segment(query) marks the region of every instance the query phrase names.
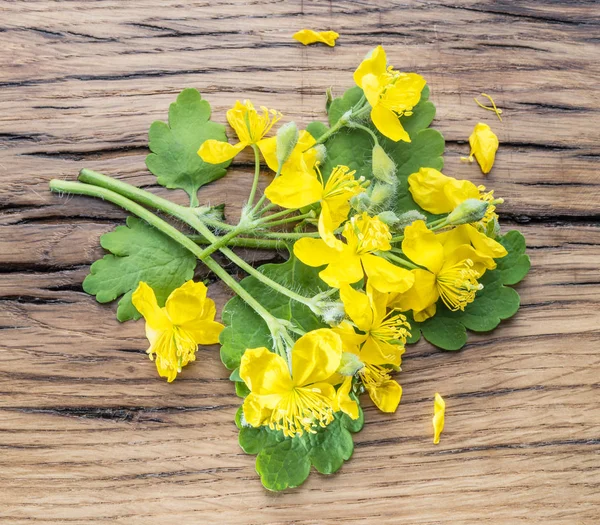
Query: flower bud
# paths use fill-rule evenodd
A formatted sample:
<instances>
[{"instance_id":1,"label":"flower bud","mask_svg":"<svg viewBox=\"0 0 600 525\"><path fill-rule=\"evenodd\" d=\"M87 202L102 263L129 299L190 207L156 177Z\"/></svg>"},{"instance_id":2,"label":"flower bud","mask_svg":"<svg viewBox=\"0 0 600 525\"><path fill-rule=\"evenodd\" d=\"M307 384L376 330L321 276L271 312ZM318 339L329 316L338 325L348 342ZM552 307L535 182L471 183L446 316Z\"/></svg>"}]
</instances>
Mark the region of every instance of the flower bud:
<instances>
[{"instance_id":1,"label":"flower bud","mask_svg":"<svg viewBox=\"0 0 600 525\"><path fill-rule=\"evenodd\" d=\"M398 216L398 222L394 225L396 229L400 231L410 225L417 220L421 220L426 221L427 219L425 215L416 210L410 210Z\"/></svg>"},{"instance_id":2,"label":"flower bud","mask_svg":"<svg viewBox=\"0 0 600 525\"><path fill-rule=\"evenodd\" d=\"M339 367L336 372L343 376L353 376L360 370L364 367L364 363L361 362L359 358L355 354L348 352L343 352Z\"/></svg>"},{"instance_id":3,"label":"flower bud","mask_svg":"<svg viewBox=\"0 0 600 525\"><path fill-rule=\"evenodd\" d=\"M294 122L290 122L280 127L276 136L276 154L279 165L282 166L288 159L297 144L299 137L299 133L296 125Z\"/></svg>"},{"instance_id":4,"label":"flower bud","mask_svg":"<svg viewBox=\"0 0 600 525\"><path fill-rule=\"evenodd\" d=\"M325 162L327 155L327 151L326 147L322 144L318 144L313 147L313 148L316 152L316 162L321 163L321 164Z\"/></svg>"},{"instance_id":5,"label":"flower bud","mask_svg":"<svg viewBox=\"0 0 600 525\"><path fill-rule=\"evenodd\" d=\"M384 205L395 193L395 185L378 182L373 186L370 194L370 198L372 205L379 207Z\"/></svg>"},{"instance_id":6,"label":"flower bud","mask_svg":"<svg viewBox=\"0 0 600 525\"><path fill-rule=\"evenodd\" d=\"M466 224L479 221L484 217L488 207L488 202L477 199L467 199L458 205L448 216L446 220L446 224L451 225L457 225Z\"/></svg>"},{"instance_id":7,"label":"flower bud","mask_svg":"<svg viewBox=\"0 0 600 525\"><path fill-rule=\"evenodd\" d=\"M349 200L350 204L353 209L360 213L367 211L371 207L372 203L370 197L364 192L354 196Z\"/></svg>"},{"instance_id":8,"label":"flower bud","mask_svg":"<svg viewBox=\"0 0 600 525\"><path fill-rule=\"evenodd\" d=\"M373 147L372 156L372 171L375 178L389 184L391 184L395 182L396 165L379 144L377 144Z\"/></svg>"},{"instance_id":9,"label":"flower bud","mask_svg":"<svg viewBox=\"0 0 600 525\"><path fill-rule=\"evenodd\" d=\"M398 222L399 219L397 215L392 211L385 211L383 212L378 214L378 218L385 224L390 227L394 227Z\"/></svg>"},{"instance_id":10,"label":"flower bud","mask_svg":"<svg viewBox=\"0 0 600 525\"><path fill-rule=\"evenodd\" d=\"M485 230L486 235L491 238L493 239L497 239L497 238L500 234L500 227L498 219L495 215L487 224Z\"/></svg>"},{"instance_id":11,"label":"flower bud","mask_svg":"<svg viewBox=\"0 0 600 525\"><path fill-rule=\"evenodd\" d=\"M321 317L324 322L330 325L335 326L342 322L345 316L345 312L344 308L343 303L339 302L331 302L324 308L323 308Z\"/></svg>"}]
</instances>

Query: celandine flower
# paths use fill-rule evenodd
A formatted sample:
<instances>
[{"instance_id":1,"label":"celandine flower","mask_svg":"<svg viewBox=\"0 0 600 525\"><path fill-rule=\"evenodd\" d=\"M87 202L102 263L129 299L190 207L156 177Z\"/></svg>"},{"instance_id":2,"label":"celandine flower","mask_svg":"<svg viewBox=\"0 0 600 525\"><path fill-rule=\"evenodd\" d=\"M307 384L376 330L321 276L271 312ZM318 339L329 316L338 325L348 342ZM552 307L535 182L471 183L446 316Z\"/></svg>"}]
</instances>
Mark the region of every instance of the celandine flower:
<instances>
[{"instance_id":1,"label":"celandine flower","mask_svg":"<svg viewBox=\"0 0 600 525\"><path fill-rule=\"evenodd\" d=\"M508 253L503 246L480 231L486 228L488 223L496 218L495 204L502 203L502 199L494 199L493 191L485 192L485 186L478 186L467 180L459 180L447 176L432 168L421 168L419 172L411 174L408 178L409 189L415 202L422 208L430 213L439 214L449 213L467 199L478 199L488 203L488 209L483 219L474 225L461 225L450 232L442 235L451 238L454 245L463 244L472 244L480 255L490 258L498 258L503 257Z\"/></svg>"},{"instance_id":2,"label":"celandine flower","mask_svg":"<svg viewBox=\"0 0 600 525\"><path fill-rule=\"evenodd\" d=\"M400 366L401 356L404 352L406 340L410 335L409 330L410 326L405 317L396 309L387 309L391 294L378 292L371 285L367 285L367 293L358 291L348 285L340 287L340 297L344 305L345 312L359 332L357 333L347 320L334 329L348 346L354 345L360 348L359 356L362 361L377 365L386 365L390 364L396 367Z\"/></svg>"},{"instance_id":3,"label":"celandine flower","mask_svg":"<svg viewBox=\"0 0 600 525\"><path fill-rule=\"evenodd\" d=\"M403 115L412 115L412 109L421 100L421 93L426 84L425 80L420 75L413 73L401 73L387 66L386 54L382 46L378 46L358 67L354 74L354 79L357 85L363 89L366 98L371 106L371 119L378 130L384 135L394 141L401 141L411 142L410 136L403 127L399 119Z\"/></svg>"},{"instance_id":4,"label":"celandine flower","mask_svg":"<svg viewBox=\"0 0 600 525\"><path fill-rule=\"evenodd\" d=\"M318 329L308 333L298 339L291 350L291 374L285 359L263 347L247 350L242 357L240 367L240 376L251 391L244 401L243 410L245 420L252 426L268 425L272 429L281 430L286 437L301 436L304 432L315 433L317 426L325 427L334 420L334 408L338 403L334 386L327 382L339 366L342 355L342 342L340 336L329 329ZM343 405L345 399L340 395Z\"/></svg>"},{"instance_id":5,"label":"celandine flower","mask_svg":"<svg viewBox=\"0 0 600 525\"><path fill-rule=\"evenodd\" d=\"M243 104L237 100L234 107L227 112L227 120L236 133L240 141L238 144L232 145L228 143L211 139L205 141L198 150L198 155L206 162L214 164L222 163L233 158L247 146L254 144L260 147L264 136L282 116L278 111L261 106L262 114L259 114L249 100L245 100Z\"/></svg>"},{"instance_id":6,"label":"celandine flower","mask_svg":"<svg viewBox=\"0 0 600 525\"><path fill-rule=\"evenodd\" d=\"M416 321L423 321L436 313L436 301L440 298L451 311L462 310L475 299L476 292L483 287L477 281L485 263L472 246L468 245L453 246L452 244L445 246L435 234L429 230L421 219L405 228L401 251L415 263L426 268L412 270L415 280L413 287L395 298L393 304L403 311L412 310Z\"/></svg>"},{"instance_id":7,"label":"celandine flower","mask_svg":"<svg viewBox=\"0 0 600 525\"><path fill-rule=\"evenodd\" d=\"M391 250L391 234L387 226L376 217L371 217L366 213L354 216L345 224L342 234L347 243L334 238L321 239L303 238L297 241L294 246L294 253L303 263L313 267L328 266L318 274L322 280L333 287L338 288L344 284L350 284L360 281L366 274L372 287L383 292L404 292L412 286L415 278L410 271L396 266L373 253Z\"/></svg>"},{"instance_id":8,"label":"celandine flower","mask_svg":"<svg viewBox=\"0 0 600 525\"><path fill-rule=\"evenodd\" d=\"M199 344L208 345L218 343L220 334L224 326L214 320L216 313L215 303L207 297L207 289L204 284L188 281L170 294L164 307L159 307L154 291L147 283L141 281L132 296L132 303L146 320L146 335L151 345L147 351L151 360L155 359L157 369L160 376L167 378L168 382L172 382L183 367L195 359L195 353Z\"/></svg>"},{"instance_id":9,"label":"celandine flower","mask_svg":"<svg viewBox=\"0 0 600 525\"><path fill-rule=\"evenodd\" d=\"M354 175L355 171L350 171L349 167L340 165L334 168L326 182L317 166L309 171L287 173L275 179L265 190L265 195L274 203L284 208L300 208L318 202L322 205L318 226L322 238L330 244L334 243L333 232L339 225L345 221L350 210L349 200L354 196L364 191L363 180L355 180Z\"/></svg>"}]
</instances>

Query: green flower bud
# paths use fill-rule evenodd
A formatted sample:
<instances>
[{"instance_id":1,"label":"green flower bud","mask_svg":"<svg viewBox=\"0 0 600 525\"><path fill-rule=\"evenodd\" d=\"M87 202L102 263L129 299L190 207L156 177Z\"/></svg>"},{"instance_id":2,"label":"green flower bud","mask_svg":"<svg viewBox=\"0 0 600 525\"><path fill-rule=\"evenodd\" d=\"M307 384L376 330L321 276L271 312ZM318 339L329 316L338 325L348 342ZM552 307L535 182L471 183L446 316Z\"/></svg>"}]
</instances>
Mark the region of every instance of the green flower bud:
<instances>
[{"instance_id":1,"label":"green flower bud","mask_svg":"<svg viewBox=\"0 0 600 525\"><path fill-rule=\"evenodd\" d=\"M317 144L319 145L314 146L314 148L316 152L316 161L319 163L324 163L326 159L327 155L327 151L326 147L322 144Z\"/></svg>"},{"instance_id":2,"label":"green flower bud","mask_svg":"<svg viewBox=\"0 0 600 525\"><path fill-rule=\"evenodd\" d=\"M361 362L359 358L355 354L348 352L343 352L339 367L338 367L337 371L340 375L347 376L353 376L360 370L364 367L364 363Z\"/></svg>"},{"instance_id":3,"label":"green flower bud","mask_svg":"<svg viewBox=\"0 0 600 525\"><path fill-rule=\"evenodd\" d=\"M485 229L485 232L487 236L493 239L497 239L497 238L500 234L500 227L499 222L496 216L494 216L493 219L488 222Z\"/></svg>"},{"instance_id":4,"label":"green flower bud","mask_svg":"<svg viewBox=\"0 0 600 525\"><path fill-rule=\"evenodd\" d=\"M325 323L335 326L342 322L345 316L345 312L344 308L343 303L339 302L331 302L324 307L322 313L322 318Z\"/></svg>"},{"instance_id":5,"label":"green flower bud","mask_svg":"<svg viewBox=\"0 0 600 525\"><path fill-rule=\"evenodd\" d=\"M394 212L390 211L385 211L383 212L378 214L378 218L385 224L391 227L395 226L398 222L399 218L398 217Z\"/></svg>"},{"instance_id":6,"label":"green flower bud","mask_svg":"<svg viewBox=\"0 0 600 525\"><path fill-rule=\"evenodd\" d=\"M281 167L288 159L297 144L299 137L298 128L294 122L290 122L280 127L276 136L276 153L278 162Z\"/></svg>"},{"instance_id":7,"label":"green flower bud","mask_svg":"<svg viewBox=\"0 0 600 525\"><path fill-rule=\"evenodd\" d=\"M364 192L359 194L352 197L349 201L352 208L358 212L361 213L368 210L372 206L371 198Z\"/></svg>"},{"instance_id":8,"label":"green flower bud","mask_svg":"<svg viewBox=\"0 0 600 525\"><path fill-rule=\"evenodd\" d=\"M381 207L394 195L395 191L395 186L390 184L378 182L373 186L370 196L371 203L375 206Z\"/></svg>"},{"instance_id":9,"label":"green flower bud","mask_svg":"<svg viewBox=\"0 0 600 525\"><path fill-rule=\"evenodd\" d=\"M449 225L461 225L479 221L484 217L488 207L488 203L478 199L467 199L458 205L448 216L446 222Z\"/></svg>"},{"instance_id":10,"label":"green flower bud","mask_svg":"<svg viewBox=\"0 0 600 525\"><path fill-rule=\"evenodd\" d=\"M372 171L375 178L384 182L391 184L395 182L396 165L379 144L376 144L373 149L372 154Z\"/></svg>"},{"instance_id":11,"label":"green flower bud","mask_svg":"<svg viewBox=\"0 0 600 525\"><path fill-rule=\"evenodd\" d=\"M411 210L401 214L398 218L398 222L394 225L397 230L402 230L417 220L421 220L426 221L426 216L416 210Z\"/></svg>"}]
</instances>

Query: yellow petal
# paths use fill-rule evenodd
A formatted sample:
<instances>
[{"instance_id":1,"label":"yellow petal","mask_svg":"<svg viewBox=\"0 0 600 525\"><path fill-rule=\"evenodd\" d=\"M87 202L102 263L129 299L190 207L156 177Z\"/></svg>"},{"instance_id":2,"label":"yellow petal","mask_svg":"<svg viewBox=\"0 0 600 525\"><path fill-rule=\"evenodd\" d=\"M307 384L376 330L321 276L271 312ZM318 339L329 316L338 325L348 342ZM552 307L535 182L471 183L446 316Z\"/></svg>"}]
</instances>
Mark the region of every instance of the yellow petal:
<instances>
[{"instance_id":1,"label":"yellow petal","mask_svg":"<svg viewBox=\"0 0 600 525\"><path fill-rule=\"evenodd\" d=\"M146 326L156 331L160 331L170 329L172 325L167 316L164 310L159 307L154 291L146 282L140 282L137 288L132 295L132 302L135 307L146 320Z\"/></svg>"},{"instance_id":2,"label":"yellow petal","mask_svg":"<svg viewBox=\"0 0 600 525\"><path fill-rule=\"evenodd\" d=\"M321 202L322 207L318 222L318 230L321 237L327 245L333 248L338 247L340 243L335 236L334 232L337 227L334 223L331 216L330 209L326 201Z\"/></svg>"},{"instance_id":3,"label":"yellow petal","mask_svg":"<svg viewBox=\"0 0 600 525\"><path fill-rule=\"evenodd\" d=\"M359 347L365 340L367 336L366 334L357 334L349 321L342 321L342 323L331 329L341 337L343 345L344 351L359 355Z\"/></svg>"},{"instance_id":4,"label":"yellow petal","mask_svg":"<svg viewBox=\"0 0 600 525\"><path fill-rule=\"evenodd\" d=\"M296 341L292 350L292 374L293 384L297 386L304 386L327 380L338 368L342 354L342 341L339 335L329 328L314 330L305 334Z\"/></svg>"},{"instance_id":5,"label":"yellow petal","mask_svg":"<svg viewBox=\"0 0 600 525\"><path fill-rule=\"evenodd\" d=\"M185 283L170 294L166 302L165 307L168 315L174 325L182 325L200 317L204 318L204 308L207 292L206 286L201 282L196 283L191 280Z\"/></svg>"},{"instance_id":6,"label":"yellow petal","mask_svg":"<svg viewBox=\"0 0 600 525\"><path fill-rule=\"evenodd\" d=\"M282 167L281 172L282 175L294 174L298 172L306 172L311 173L315 164L317 155L317 150L311 147L317 142L308 131L302 130L299 134L298 142L287 160ZM257 144L263 155L267 164L272 171L277 172L278 168L278 163L276 151L276 137L274 137L260 140Z\"/></svg>"},{"instance_id":7,"label":"yellow petal","mask_svg":"<svg viewBox=\"0 0 600 525\"><path fill-rule=\"evenodd\" d=\"M495 155L499 145L498 137L493 133L488 125L479 122L475 127L473 132L469 138L469 142L471 147L471 156L474 155L480 166L482 172L485 174L489 173L493 165L495 159Z\"/></svg>"},{"instance_id":8,"label":"yellow petal","mask_svg":"<svg viewBox=\"0 0 600 525\"><path fill-rule=\"evenodd\" d=\"M289 175L283 175L273 180L270 185L266 188L264 193L270 201L284 208L300 208L321 200L323 188L315 173L303 172L297 172Z\"/></svg>"},{"instance_id":9,"label":"yellow petal","mask_svg":"<svg viewBox=\"0 0 600 525\"><path fill-rule=\"evenodd\" d=\"M479 231L473 225L463 225L475 250L482 255L494 258L501 258L507 255L507 250L503 245Z\"/></svg>"},{"instance_id":10,"label":"yellow petal","mask_svg":"<svg viewBox=\"0 0 600 525\"><path fill-rule=\"evenodd\" d=\"M305 237L298 240L294 245L293 250L295 255L300 261L309 266L318 267L339 259L340 254L338 250L329 246L321 239L316 239Z\"/></svg>"},{"instance_id":11,"label":"yellow petal","mask_svg":"<svg viewBox=\"0 0 600 525\"><path fill-rule=\"evenodd\" d=\"M394 112L380 104L376 104L372 109L371 114L371 120L381 134L396 142L400 141L411 142L410 136L404 129L397 116Z\"/></svg>"},{"instance_id":12,"label":"yellow petal","mask_svg":"<svg viewBox=\"0 0 600 525\"><path fill-rule=\"evenodd\" d=\"M402 250L407 257L415 263L426 268L435 274L439 272L444 260L444 252L443 247L439 240L433 232L429 230L423 220L417 220L405 228L404 233L404 239L402 243Z\"/></svg>"},{"instance_id":13,"label":"yellow petal","mask_svg":"<svg viewBox=\"0 0 600 525\"><path fill-rule=\"evenodd\" d=\"M374 403L382 412L391 413L395 412L400 402L402 391L401 386L395 381L391 379L388 379L376 385L372 384L367 384L365 385L370 397Z\"/></svg>"},{"instance_id":14,"label":"yellow petal","mask_svg":"<svg viewBox=\"0 0 600 525\"><path fill-rule=\"evenodd\" d=\"M322 280L330 286L334 288L338 288L345 284L352 284L361 280L364 276L363 271L363 267L361 263L361 257L347 250L344 250L340 252L336 252L338 255L335 261L331 261L325 270L321 271L319 275Z\"/></svg>"},{"instance_id":15,"label":"yellow petal","mask_svg":"<svg viewBox=\"0 0 600 525\"><path fill-rule=\"evenodd\" d=\"M359 410L357 402L349 396L352 384L352 377L345 377L343 382L337 390L333 405L334 411L342 411L353 419L357 419L359 416Z\"/></svg>"},{"instance_id":16,"label":"yellow petal","mask_svg":"<svg viewBox=\"0 0 600 525\"><path fill-rule=\"evenodd\" d=\"M465 200L472 198L478 199L480 194L479 190L474 184L469 181L461 181L445 175L433 168L421 168L419 172L411 174L408 178L409 186L409 190L413 198L418 205L425 210L431 213L438 214L449 213L459 204Z\"/></svg>"},{"instance_id":17,"label":"yellow petal","mask_svg":"<svg viewBox=\"0 0 600 525\"><path fill-rule=\"evenodd\" d=\"M387 60L385 50L380 44L364 59L355 71L353 77L356 84L360 87L364 89L363 82L364 78L369 75L376 78L385 74L387 66Z\"/></svg>"},{"instance_id":18,"label":"yellow petal","mask_svg":"<svg viewBox=\"0 0 600 525\"><path fill-rule=\"evenodd\" d=\"M414 277L411 271L401 268L378 256L368 254L361 257L361 261L369 280L369 285L381 292L396 292L401 293L407 291L414 284Z\"/></svg>"},{"instance_id":19,"label":"yellow petal","mask_svg":"<svg viewBox=\"0 0 600 525\"><path fill-rule=\"evenodd\" d=\"M434 400L434 411L433 422L434 434L433 443L438 444L440 440L440 435L444 427L445 419L445 402L438 392L437 394L436 392Z\"/></svg>"},{"instance_id":20,"label":"yellow petal","mask_svg":"<svg viewBox=\"0 0 600 525\"><path fill-rule=\"evenodd\" d=\"M373 313L368 296L346 284L340 287L340 298L343 304L346 313L359 329L365 332L369 331L373 324Z\"/></svg>"},{"instance_id":21,"label":"yellow petal","mask_svg":"<svg viewBox=\"0 0 600 525\"><path fill-rule=\"evenodd\" d=\"M400 366L401 362L401 357L405 350L402 345L390 344L380 340L375 339L374 337L368 336L362 348L361 347L360 357L363 362L375 365L389 365Z\"/></svg>"},{"instance_id":22,"label":"yellow petal","mask_svg":"<svg viewBox=\"0 0 600 525\"><path fill-rule=\"evenodd\" d=\"M412 310L418 312L426 309L438 300L439 296L436 284L436 278L434 274L426 270L418 269L412 271L415 280L413 285L407 292L397 295L392 304L392 306L398 307L402 311Z\"/></svg>"},{"instance_id":23,"label":"yellow petal","mask_svg":"<svg viewBox=\"0 0 600 525\"><path fill-rule=\"evenodd\" d=\"M219 141L212 139L208 139L199 147L198 154L204 162L215 164L219 164L232 159L248 145L242 142L235 145L232 145L226 142Z\"/></svg>"},{"instance_id":24,"label":"yellow petal","mask_svg":"<svg viewBox=\"0 0 600 525\"><path fill-rule=\"evenodd\" d=\"M436 304L433 304L422 310L418 311L413 311L413 317L416 322L422 322L434 316L436 312Z\"/></svg>"},{"instance_id":25,"label":"yellow petal","mask_svg":"<svg viewBox=\"0 0 600 525\"><path fill-rule=\"evenodd\" d=\"M422 76L415 73L396 73L396 77L392 85L387 88L382 98L383 104L396 112L401 114L412 109L420 100L422 91L426 84L425 80Z\"/></svg>"},{"instance_id":26,"label":"yellow petal","mask_svg":"<svg viewBox=\"0 0 600 525\"><path fill-rule=\"evenodd\" d=\"M308 29L304 29L297 32L292 37L304 45L308 45L320 42L325 44L331 47L335 46L335 43L340 34L334 31L328 31L316 32L312 30Z\"/></svg>"},{"instance_id":27,"label":"yellow petal","mask_svg":"<svg viewBox=\"0 0 600 525\"><path fill-rule=\"evenodd\" d=\"M293 386L288 367L284 359L280 356L263 347L259 348L247 349L243 355L241 360L239 373L241 377L252 392L257 395L266 395L277 394L282 395L291 391Z\"/></svg>"},{"instance_id":28,"label":"yellow petal","mask_svg":"<svg viewBox=\"0 0 600 525\"><path fill-rule=\"evenodd\" d=\"M259 396L251 393L244 399L243 408L244 419L251 425L255 427L260 426L271 415L273 407L269 408L264 402L264 398L268 396Z\"/></svg>"}]
</instances>

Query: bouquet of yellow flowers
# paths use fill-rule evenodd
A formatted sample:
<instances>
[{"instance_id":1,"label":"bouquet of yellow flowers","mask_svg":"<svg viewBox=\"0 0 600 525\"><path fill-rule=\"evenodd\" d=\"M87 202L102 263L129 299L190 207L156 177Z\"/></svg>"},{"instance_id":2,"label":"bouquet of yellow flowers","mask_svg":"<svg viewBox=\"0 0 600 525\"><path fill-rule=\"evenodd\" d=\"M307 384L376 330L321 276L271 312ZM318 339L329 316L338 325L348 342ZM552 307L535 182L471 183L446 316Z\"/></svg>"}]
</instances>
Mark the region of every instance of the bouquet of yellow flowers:
<instances>
[{"instance_id":1,"label":"bouquet of yellow flowers","mask_svg":"<svg viewBox=\"0 0 600 525\"><path fill-rule=\"evenodd\" d=\"M401 72L388 65L385 51L380 45L363 60L354 73L355 86L336 99L328 91L326 105L329 126L315 121L302 131L291 121L271 133L283 117L278 111L237 101L226 116L238 139L228 142L224 126L210 119L210 106L195 89L185 89L170 107L168 123L157 121L150 126L147 166L165 188L187 191L191 205L184 206L102 174L83 168L77 182L51 180L51 191L102 198L131 212L126 224L102 236L101 245L110 253L94 263L82 286L102 304L118 299L117 320L145 319L149 358L155 361L158 374L171 383L196 356L198 345L221 344L221 357L243 402L235 418L243 451L257 455L256 468L266 489L280 490L302 484L313 465L320 473L334 473L353 453L352 434L363 427L362 397L365 393L382 412L395 413L403 392L397 379L406 345L423 337L443 350L459 350L467 341L467 330L487 332L518 311L520 297L512 287L530 270L523 237L517 230L501 234L496 208L503 202L484 187L442 174L444 138L430 126L436 112L423 76ZM238 224L225 223L222 206L203 205L198 199L199 188L226 175L233 158L248 147L255 156L255 175ZM236 294L221 311L221 325L204 283L192 280L198 263L205 265ZM485 172L490 171L499 142L488 125L478 123L470 139L471 151ZM231 249L239 246L277 250L288 255L283 263L253 267ZM237 282L213 256L217 251L248 275ZM436 441L443 424L443 399L436 395ZM262 195L258 188L264 163L273 172Z\"/></svg>"}]
</instances>

